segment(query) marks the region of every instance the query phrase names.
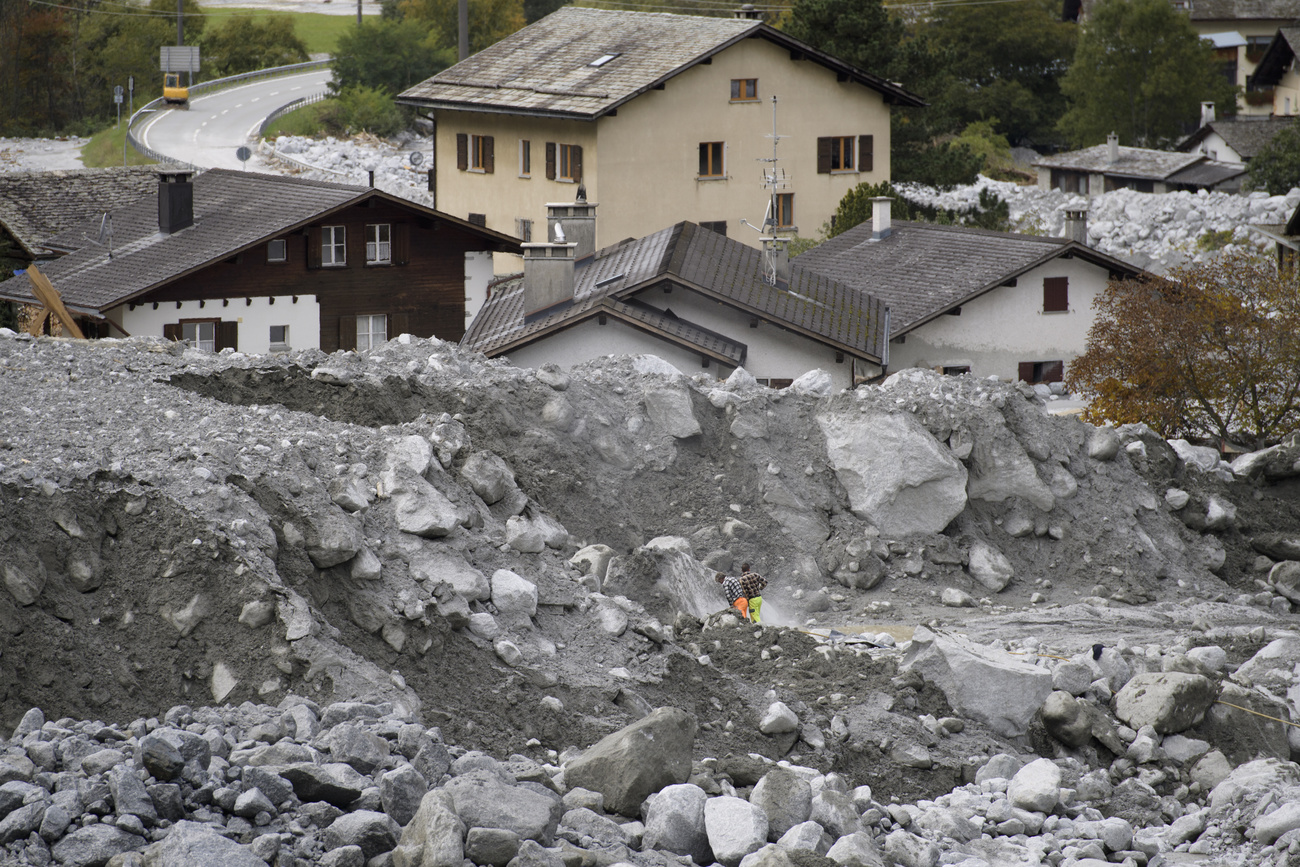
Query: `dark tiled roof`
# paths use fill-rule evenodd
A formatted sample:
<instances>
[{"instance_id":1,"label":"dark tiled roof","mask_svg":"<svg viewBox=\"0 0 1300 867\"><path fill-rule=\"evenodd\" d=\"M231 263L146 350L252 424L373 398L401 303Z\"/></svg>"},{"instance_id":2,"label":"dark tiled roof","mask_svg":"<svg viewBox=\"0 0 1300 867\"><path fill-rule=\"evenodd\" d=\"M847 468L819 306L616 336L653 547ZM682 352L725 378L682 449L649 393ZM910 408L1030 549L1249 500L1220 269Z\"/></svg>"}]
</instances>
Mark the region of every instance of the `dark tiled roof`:
<instances>
[{"instance_id":1,"label":"dark tiled roof","mask_svg":"<svg viewBox=\"0 0 1300 867\"><path fill-rule=\"evenodd\" d=\"M1190 154L1122 146L1118 147L1118 160L1111 162L1107 143L1078 150L1049 156L1034 162L1034 166L1101 173L1122 177L1160 180L1204 158L1201 154Z\"/></svg>"},{"instance_id":2,"label":"dark tiled roof","mask_svg":"<svg viewBox=\"0 0 1300 867\"><path fill-rule=\"evenodd\" d=\"M861 356L879 358L884 344L885 307L878 299L794 264L788 286L773 287L764 282L761 252L746 245L685 221L643 238L611 246L578 263L575 270L575 304L565 310L528 324L523 323L523 278L501 285L471 324L461 344L489 355L500 355L601 312L601 307L619 312L624 318L641 316L643 323L717 357L742 358L745 345L637 302L635 295L648 288L668 283L700 292L725 304Z\"/></svg>"},{"instance_id":3,"label":"dark tiled roof","mask_svg":"<svg viewBox=\"0 0 1300 867\"><path fill-rule=\"evenodd\" d=\"M873 242L871 222L858 225L796 258L795 263L882 300L890 309L891 334L896 336L1011 279L1038 264L1068 252L1119 272L1136 273L1134 267L1066 239L1024 235L902 221L894 223L890 236Z\"/></svg>"},{"instance_id":4,"label":"dark tiled roof","mask_svg":"<svg viewBox=\"0 0 1300 867\"><path fill-rule=\"evenodd\" d=\"M1216 133L1238 154L1245 160L1253 158L1276 134L1294 123L1297 119L1293 117L1260 117L1250 118L1216 120L1202 127L1178 145L1177 149L1181 151L1189 151L1203 141L1211 132Z\"/></svg>"},{"instance_id":5,"label":"dark tiled roof","mask_svg":"<svg viewBox=\"0 0 1300 867\"><path fill-rule=\"evenodd\" d=\"M141 199L155 190L157 185L157 167L134 166L128 167L30 172L0 173L0 224L9 232L28 255L33 257L49 253L47 242L57 234L83 222Z\"/></svg>"},{"instance_id":6,"label":"dark tiled roof","mask_svg":"<svg viewBox=\"0 0 1300 867\"><path fill-rule=\"evenodd\" d=\"M1231 20L1286 20L1300 17L1300 5L1293 0L1191 0L1190 17L1192 21Z\"/></svg>"},{"instance_id":7,"label":"dark tiled roof","mask_svg":"<svg viewBox=\"0 0 1300 867\"><path fill-rule=\"evenodd\" d=\"M1300 28L1284 27L1278 30L1259 62L1255 70L1248 78L1248 88L1258 87L1263 88L1274 86L1278 84L1296 56L1300 43Z\"/></svg>"},{"instance_id":8,"label":"dark tiled roof","mask_svg":"<svg viewBox=\"0 0 1300 867\"><path fill-rule=\"evenodd\" d=\"M798 52L884 94L887 101L908 105L922 104L918 97L889 82L830 57L756 20L603 10L566 6L398 95L399 102L426 107L507 112L591 119L599 116L746 37L761 36ZM613 58L598 67L590 65L606 55Z\"/></svg>"},{"instance_id":9,"label":"dark tiled roof","mask_svg":"<svg viewBox=\"0 0 1300 867\"><path fill-rule=\"evenodd\" d=\"M1167 183L1188 184L1200 187L1211 187L1231 179L1240 177L1246 174L1246 170L1243 165L1235 163L1228 163L1207 160L1187 167L1171 174L1166 179Z\"/></svg>"},{"instance_id":10,"label":"dark tiled roof","mask_svg":"<svg viewBox=\"0 0 1300 867\"><path fill-rule=\"evenodd\" d=\"M104 311L196 270L371 196L381 197L458 226L487 240L492 249L518 252L518 240L370 188L214 168L193 177L194 225L169 235L159 233L157 196L151 196L112 212L112 257L107 247L86 243L99 230L97 217L54 238L51 243L78 248L41 268L69 307L86 311ZM29 283L24 277L0 283L0 297L30 298Z\"/></svg>"}]
</instances>

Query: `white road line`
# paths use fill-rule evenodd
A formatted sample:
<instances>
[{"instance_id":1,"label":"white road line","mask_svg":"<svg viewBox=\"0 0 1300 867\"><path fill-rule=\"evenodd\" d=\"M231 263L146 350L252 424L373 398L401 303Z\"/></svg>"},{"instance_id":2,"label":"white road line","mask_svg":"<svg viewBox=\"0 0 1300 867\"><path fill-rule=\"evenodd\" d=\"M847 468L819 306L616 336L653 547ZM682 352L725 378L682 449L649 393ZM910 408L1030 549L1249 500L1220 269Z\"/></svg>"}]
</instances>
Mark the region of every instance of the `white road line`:
<instances>
[{"instance_id":1,"label":"white road line","mask_svg":"<svg viewBox=\"0 0 1300 867\"><path fill-rule=\"evenodd\" d=\"M243 107L243 103L240 103L235 106L236 109L241 108Z\"/></svg>"},{"instance_id":2,"label":"white road line","mask_svg":"<svg viewBox=\"0 0 1300 867\"><path fill-rule=\"evenodd\" d=\"M250 100L250 102L255 102L259 101L262 97L255 97Z\"/></svg>"},{"instance_id":3,"label":"white road line","mask_svg":"<svg viewBox=\"0 0 1300 867\"><path fill-rule=\"evenodd\" d=\"M296 91L302 89L302 86L294 86L296 87L290 88L290 91Z\"/></svg>"},{"instance_id":4,"label":"white road line","mask_svg":"<svg viewBox=\"0 0 1300 867\"><path fill-rule=\"evenodd\" d=\"M226 115L229 111L231 109L226 109L220 112L222 116Z\"/></svg>"}]
</instances>

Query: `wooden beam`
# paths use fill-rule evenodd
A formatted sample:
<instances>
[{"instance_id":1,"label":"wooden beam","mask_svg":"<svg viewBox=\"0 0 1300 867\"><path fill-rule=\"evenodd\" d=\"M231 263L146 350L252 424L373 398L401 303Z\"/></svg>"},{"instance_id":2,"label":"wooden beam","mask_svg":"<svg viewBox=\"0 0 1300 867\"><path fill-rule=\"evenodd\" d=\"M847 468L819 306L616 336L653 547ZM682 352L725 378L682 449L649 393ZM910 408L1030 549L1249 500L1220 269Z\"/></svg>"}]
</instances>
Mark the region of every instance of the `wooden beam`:
<instances>
[{"instance_id":1,"label":"wooden beam","mask_svg":"<svg viewBox=\"0 0 1300 867\"><path fill-rule=\"evenodd\" d=\"M52 313L70 335L78 339L86 338L63 303L60 295L47 278L42 274L34 264L25 269L31 283L34 297L44 306L44 313L39 317L37 324L43 326L44 316Z\"/></svg>"}]
</instances>

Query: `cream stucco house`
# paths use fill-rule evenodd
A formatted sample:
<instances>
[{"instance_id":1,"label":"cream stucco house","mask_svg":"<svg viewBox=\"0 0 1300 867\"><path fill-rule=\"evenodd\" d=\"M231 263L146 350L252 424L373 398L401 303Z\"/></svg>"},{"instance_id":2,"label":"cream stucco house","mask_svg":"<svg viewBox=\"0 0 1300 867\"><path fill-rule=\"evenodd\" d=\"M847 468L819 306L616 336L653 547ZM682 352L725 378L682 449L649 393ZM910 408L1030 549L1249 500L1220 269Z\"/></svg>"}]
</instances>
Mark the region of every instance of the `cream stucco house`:
<instances>
[{"instance_id":1,"label":"cream stucco house","mask_svg":"<svg viewBox=\"0 0 1300 867\"><path fill-rule=\"evenodd\" d=\"M890 105L922 105L920 99L902 88L820 52L755 19L706 17L565 7L401 94L397 99L435 121L433 183L437 208L528 241L552 240L533 233L533 220L549 203L573 201L579 184L602 209L597 246L642 236L685 219L757 247L759 238L739 221L762 224L769 199L763 176L775 151L783 178L776 190L774 222L783 232L812 234L830 218L843 195L858 184L889 179Z\"/></svg>"}]
</instances>

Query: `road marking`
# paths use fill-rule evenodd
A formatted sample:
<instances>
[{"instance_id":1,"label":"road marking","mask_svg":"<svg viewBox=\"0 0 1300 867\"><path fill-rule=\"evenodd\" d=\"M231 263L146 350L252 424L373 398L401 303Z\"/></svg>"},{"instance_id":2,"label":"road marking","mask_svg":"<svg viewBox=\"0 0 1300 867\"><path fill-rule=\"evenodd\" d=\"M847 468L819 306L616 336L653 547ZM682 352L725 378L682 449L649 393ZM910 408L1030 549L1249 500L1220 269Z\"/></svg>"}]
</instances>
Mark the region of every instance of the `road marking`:
<instances>
[{"instance_id":1,"label":"road marking","mask_svg":"<svg viewBox=\"0 0 1300 867\"><path fill-rule=\"evenodd\" d=\"M204 122L200 124L200 128L205 127L207 126L208 121L204 121Z\"/></svg>"},{"instance_id":2,"label":"road marking","mask_svg":"<svg viewBox=\"0 0 1300 867\"><path fill-rule=\"evenodd\" d=\"M302 89L302 87L300 86L296 86L292 88L290 88L290 91L296 91Z\"/></svg>"},{"instance_id":3,"label":"road marking","mask_svg":"<svg viewBox=\"0 0 1300 867\"><path fill-rule=\"evenodd\" d=\"M236 109L241 108L243 107L243 103L240 103L235 106Z\"/></svg>"},{"instance_id":4,"label":"road marking","mask_svg":"<svg viewBox=\"0 0 1300 867\"><path fill-rule=\"evenodd\" d=\"M219 113L223 116L227 114L230 109L226 109Z\"/></svg>"},{"instance_id":5,"label":"road marking","mask_svg":"<svg viewBox=\"0 0 1300 867\"><path fill-rule=\"evenodd\" d=\"M255 97L250 100L250 102L255 102L259 101L262 97Z\"/></svg>"}]
</instances>

